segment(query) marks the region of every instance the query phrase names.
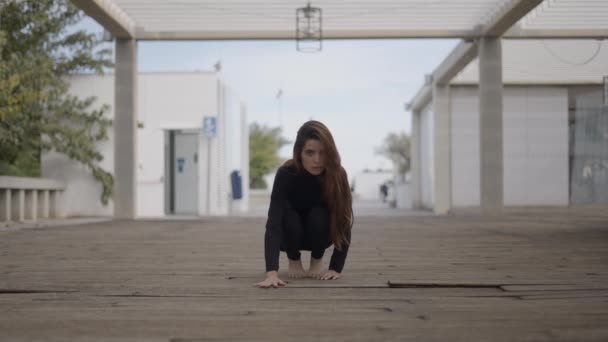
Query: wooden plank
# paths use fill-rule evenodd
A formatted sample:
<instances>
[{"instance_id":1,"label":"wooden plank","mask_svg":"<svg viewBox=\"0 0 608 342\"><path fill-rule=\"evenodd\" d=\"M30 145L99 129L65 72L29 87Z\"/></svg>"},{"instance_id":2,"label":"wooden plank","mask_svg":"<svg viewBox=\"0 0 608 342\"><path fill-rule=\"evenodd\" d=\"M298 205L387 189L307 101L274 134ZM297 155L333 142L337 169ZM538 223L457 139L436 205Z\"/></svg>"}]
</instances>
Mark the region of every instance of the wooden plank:
<instances>
[{"instance_id":1,"label":"wooden plank","mask_svg":"<svg viewBox=\"0 0 608 342\"><path fill-rule=\"evenodd\" d=\"M511 292L518 291L608 291L608 287L607 284L567 284L542 284L536 285L533 284L529 285L502 285L500 286L503 290Z\"/></svg>"},{"instance_id":2,"label":"wooden plank","mask_svg":"<svg viewBox=\"0 0 608 342\"><path fill-rule=\"evenodd\" d=\"M566 209L506 210L502 217L484 217L468 212L442 217L423 215L396 217L358 217L353 234L353 241L342 279L326 282L309 279L288 279L284 267L288 261L282 253L280 276L290 282L286 288L261 290L251 285L264 277L263 240L265 218L215 218L186 221L163 221L151 220L105 222L79 226L0 231L0 290L0 329L6 341L48 340L61 341L123 341L218 340L363 341L386 340L439 341L510 341L521 340L608 341L608 263L608 211L593 209ZM307 265L309 254L305 253L302 261ZM327 264L331 253L329 249L324 257Z\"/></svg>"}]
</instances>

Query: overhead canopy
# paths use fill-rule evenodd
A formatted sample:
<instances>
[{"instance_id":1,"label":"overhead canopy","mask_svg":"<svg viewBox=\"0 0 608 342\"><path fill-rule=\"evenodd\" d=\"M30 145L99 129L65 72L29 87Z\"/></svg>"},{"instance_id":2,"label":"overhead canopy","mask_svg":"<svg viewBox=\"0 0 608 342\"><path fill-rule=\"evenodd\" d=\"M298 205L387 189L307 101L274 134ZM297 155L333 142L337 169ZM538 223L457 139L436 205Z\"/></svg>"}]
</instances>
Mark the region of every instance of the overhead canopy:
<instances>
[{"instance_id":1,"label":"overhead canopy","mask_svg":"<svg viewBox=\"0 0 608 342\"><path fill-rule=\"evenodd\" d=\"M519 1L511 0L375 0L318 0L310 2L312 6L322 8L323 38L456 38L471 39L487 33L482 31L490 22L503 19L509 22L509 16L516 17L518 21L514 26L511 21L502 36L509 38L596 38L608 36L608 0L546 0L528 13L529 9L521 8L526 15L519 21L516 5L539 4L534 0ZM142 40L165 39L293 39L295 35L295 17L296 9L307 5L308 1L298 0L71 0L101 24L116 37Z\"/></svg>"},{"instance_id":2,"label":"overhead canopy","mask_svg":"<svg viewBox=\"0 0 608 342\"><path fill-rule=\"evenodd\" d=\"M502 115L502 105L501 38L587 38L602 39L608 37L608 1L604 0L316 0L309 4L322 10L322 39L423 38L457 38L462 40L428 78L427 84L420 89L408 107L417 112L436 92L440 98L437 102L435 148L436 181L441 185L435 187L435 212L446 213L450 207L450 173L449 134L444 134L450 125L445 86L456 76L466 77L461 71L479 55L482 74L479 78L481 92L480 111L492 119L480 125L485 143L481 145L481 153L489 163L481 165L481 199L486 198L483 208L484 212L497 213L502 207L502 152L501 125ZM310 2L299 0L70 0L99 23L116 38L115 123L115 217L135 218L136 198L136 124L137 113L136 100L137 40L282 39L296 39L296 9L305 7ZM419 173L412 184L420 184Z\"/></svg>"},{"instance_id":3,"label":"overhead canopy","mask_svg":"<svg viewBox=\"0 0 608 342\"><path fill-rule=\"evenodd\" d=\"M608 74L608 43L596 40L552 40L548 41L538 40L507 40L503 41L502 55L503 83L511 85L519 84L566 85L584 84L595 85L602 84L602 77ZM479 68L478 61L476 58L451 80L449 84L479 84Z\"/></svg>"}]
</instances>

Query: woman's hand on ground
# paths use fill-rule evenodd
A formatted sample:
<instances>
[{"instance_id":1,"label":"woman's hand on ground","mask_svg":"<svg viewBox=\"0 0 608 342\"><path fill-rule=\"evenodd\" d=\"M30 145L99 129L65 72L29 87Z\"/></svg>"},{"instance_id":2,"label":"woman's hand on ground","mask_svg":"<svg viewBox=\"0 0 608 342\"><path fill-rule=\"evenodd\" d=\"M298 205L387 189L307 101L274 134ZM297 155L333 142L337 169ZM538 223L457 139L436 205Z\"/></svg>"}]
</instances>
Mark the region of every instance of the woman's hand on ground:
<instances>
[{"instance_id":1,"label":"woman's hand on ground","mask_svg":"<svg viewBox=\"0 0 608 342\"><path fill-rule=\"evenodd\" d=\"M319 275L316 279L323 280L335 280L340 278L341 276L341 274L333 270L329 270Z\"/></svg>"},{"instance_id":2,"label":"woman's hand on ground","mask_svg":"<svg viewBox=\"0 0 608 342\"><path fill-rule=\"evenodd\" d=\"M276 288L281 287L286 285L287 284L278 277L278 272L276 271L269 271L271 272L267 272L266 279L263 281L255 284L253 285L262 288L269 288L271 287Z\"/></svg>"}]
</instances>

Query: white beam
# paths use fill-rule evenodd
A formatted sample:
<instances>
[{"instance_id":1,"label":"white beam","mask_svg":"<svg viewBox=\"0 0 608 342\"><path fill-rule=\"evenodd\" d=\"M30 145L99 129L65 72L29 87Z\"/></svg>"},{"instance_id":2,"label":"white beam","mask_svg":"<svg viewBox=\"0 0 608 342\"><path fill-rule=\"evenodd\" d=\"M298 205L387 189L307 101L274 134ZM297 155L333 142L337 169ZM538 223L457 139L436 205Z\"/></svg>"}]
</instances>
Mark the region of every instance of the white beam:
<instances>
[{"instance_id":1,"label":"white beam","mask_svg":"<svg viewBox=\"0 0 608 342\"><path fill-rule=\"evenodd\" d=\"M485 25L476 29L481 37L487 36L496 37L500 36L543 1L544 0L512 0ZM433 73L433 79L439 84L447 84L466 66L478 56L478 46L477 42L470 42L462 41L444 60Z\"/></svg>"},{"instance_id":2,"label":"white beam","mask_svg":"<svg viewBox=\"0 0 608 342\"><path fill-rule=\"evenodd\" d=\"M411 101L406 105L406 109L411 111L420 112L424 107L427 104L431 101L432 97L432 90L431 86L432 82L432 75L426 75L425 83L418 91Z\"/></svg>"},{"instance_id":3,"label":"white beam","mask_svg":"<svg viewBox=\"0 0 608 342\"><path fill-rule=\"evenodd\" d=\"M522 18L525 16L537 6L543 2L543 0L512 0L498 12L481 30L480 35L483 36L497 37L502 35Z\"/></svg>"},{"instance_id":4,"label":"white beam","mask_svg":"<svg viewBox=\"0 0 608 342\"><path fill-rule=\"evenodd\" d=\"M516 39L604 39L608 38L608 29L530 29L523 29L518 26L514 26L503 35L503 38Z\"/></svg>"},{"instance_id":5,"label":"white beam","mask_svg":"<svg viewBox=\"0 0 608 342\"><path fill-rule=\"evenodd\" d=\"M447 84L466 66L477 57L477 42L469 42L461 41L435 70L433 73L433 80L438 84L442 85Z\"/></svg>"},{"instance_id":6,"label":"white beam","mask_svg":"<svg viewBox=\"0 0 608 342\"><path fill-rule=\"evenodd\" d=\"M295 33L289 30L252 30L248 29L225 31L199 30L191 31L147 31L139 27L128 33L112 29L109 24L101 24L117 38L128 38L133 37L138 40L291 40L295 39ZM430 39L436 38L441 39L463 39L467 41L471 41L483 35L477 30L420 30L416 29L406 30L341 30L323 31L323 40L334 39ZM503 38L516 39L597 39L608 38L608 29L523 29L514 27L504 33ZM96 19L100 24L102 19ZM71 0L75 2L80 0Z\"/></svg>"},{"instance_id":7,"label":"white beam","mask_svg":"<svg viewBox=\"0 0 608 342\"><path fill-rule=\"evenodd\" d=\"M134 37L138 40L240 40L273 39L295 39L295 32L291 30L252 30L248 29L238 30L223 30L219 31L207 30L179 31L170 30L164 31L147 31L141 28L137 28ZM389 39L412 38L474 38L476 32L469 30L431 30L409 29L383 30L375 29L363 29L359 30L323 30L323 39Z\"/></svg>"},{"instance_id":8,"label":"white beam","mask_svg":"<svg viewBox=\"0 0 608 342\"><path fill-rule=\"evenodd\" d=\"M495 16L484 26L480 26L469 33L469 36L473 36L477 38L484 35L501 35L543 1L541 0L512 0ZM461 41L435 70L432 75L432 79L438 84L447 84L465 67L478 56L478 44L476 39L474 42ZM408 105L408 109L420 110L425 105L432 100L432 90L427 82L418 92Z\"/></svg>"},{"instance_id":9,"label":"white beam","mask_svg":"<svg viewBox=\"0 0 608 342\"><path fill-rule=\"evenodd\" d=\"M72 3L84 11L89 16L95 20L116 38L121 38L126 39L135 37L135 23L113 0L71 0Z\"/></svg>"},{"instance_id":10,"label":"white beam","mask_svg":"<svg viewBox=\"0 0 608 342\"><path fill-rule=\"evenodd\" d=\"M477 57L477 42L469 42L461 41L435 70L432 75L428 75L424 85L422 86L414 97L407 106L407 110L420 111L427 104L431 101L433 91L430 83L434 82L439 85L446 85L466 66Z\"/></svg>"}]
</instances>

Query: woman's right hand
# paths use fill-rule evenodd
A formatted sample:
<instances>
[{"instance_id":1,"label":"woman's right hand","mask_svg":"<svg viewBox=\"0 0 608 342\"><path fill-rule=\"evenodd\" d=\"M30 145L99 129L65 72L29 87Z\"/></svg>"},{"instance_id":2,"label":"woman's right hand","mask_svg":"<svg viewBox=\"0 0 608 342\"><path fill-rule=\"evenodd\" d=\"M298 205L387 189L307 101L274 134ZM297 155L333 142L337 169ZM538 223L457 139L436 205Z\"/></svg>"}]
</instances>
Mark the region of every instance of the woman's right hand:
<instances>
[{"instance_id":1,"label":"woman's right hand","mask_svg":"<svg viewBox=\"0 0 608 342\"><path fill-rule=\"evenodd\" d=\"M264 281L254 284L256 286L262 288L267 288L271 287L276 288L281 287L286 285L287 284L278 277L278 272L276 271L271 271L266 273L266 278Z\"/></svg>"}]
</instances>

